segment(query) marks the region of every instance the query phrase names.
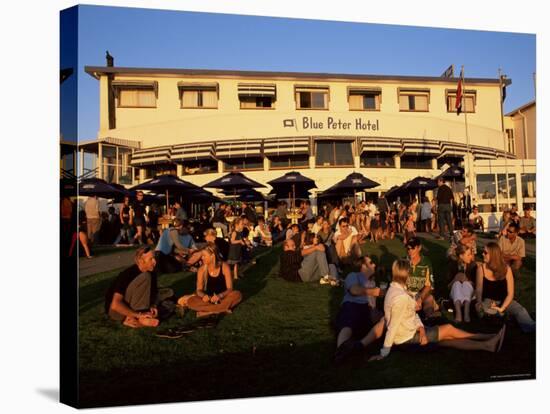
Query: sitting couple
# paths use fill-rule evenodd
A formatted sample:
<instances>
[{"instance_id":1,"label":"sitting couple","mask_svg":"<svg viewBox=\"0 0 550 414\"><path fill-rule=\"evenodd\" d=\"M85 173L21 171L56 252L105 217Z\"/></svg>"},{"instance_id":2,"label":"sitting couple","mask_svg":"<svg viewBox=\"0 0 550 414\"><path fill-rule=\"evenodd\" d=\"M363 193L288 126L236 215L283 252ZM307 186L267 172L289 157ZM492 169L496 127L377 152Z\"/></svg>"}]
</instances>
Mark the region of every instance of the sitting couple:
<instances>
[{"instance_id":1,"label":"sitting couple","mask_svg":"<svg viewBox=\"0 0 550 414\"><path fill-rule=\"evenodd\" d=\"M158 326L160 319L170 314L174 307L166 305L164 300L173 296L173 291L169 289L159 289L157 285L157 277L154 271L156 263L155 254L148 245L137 250L135 256L135 264L119 274L107 291L105 301L105 311L112 320L119 321L126 326L134 328ZM214 243L208 243L201 251L202 264L197 275L197 288L195 294L190 297L184 297L186 306L196 311L198 317L219 313L229 313L242 299L241 293L233 289L231 273L228 265L220 260L218 249Z\"/></svg>"},{"instance_id":2,"label":"sitting couple","mask_svg":"<svg viewBox=\"0 0 550 414\"><path fill-rule=\"evenodd\" d=\"M302 249L297 249L295 241L293 238L286 239L283 244L283 251L280 258L280 267L279 274L283 279L294 282L318 282L325 284L337 285L338 281L335 267L328 264L324 244L319 242L318 237L312 233L306 233ZM331 268L333 269L331 274Z\"/></svg>"}]
</instances>

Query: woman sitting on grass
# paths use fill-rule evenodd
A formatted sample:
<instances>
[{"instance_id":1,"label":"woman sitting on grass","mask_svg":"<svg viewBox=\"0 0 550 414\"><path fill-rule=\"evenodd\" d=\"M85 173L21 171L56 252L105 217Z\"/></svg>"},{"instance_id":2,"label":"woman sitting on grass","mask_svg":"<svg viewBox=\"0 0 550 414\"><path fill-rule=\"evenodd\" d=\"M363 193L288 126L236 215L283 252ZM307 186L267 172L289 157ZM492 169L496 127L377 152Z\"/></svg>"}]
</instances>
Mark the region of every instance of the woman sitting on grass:
<instances>
[{"instance_id":1,"label":"woman sitting on grass","mask_svg":"<svg viewBox=\"0 0 550 414\"><path fill-rule=\"evenodd\" d=\"M479 350L494 352L500 350L504 338L505 324L497 334L475 334L460 330L450 324L428 327L424 327L417 313L417 303L408 293L406 289L408 279L410 272L410 266L407 260L396 260L392 267L392 282L385 298L384 305L385 322L387 330L380 355L374 356L369 360L379 360L389 355L392 345L406 345L424 346L430 343L437 343L441 346L465 350Z\"/></svg>"},{"instance_id":2,"label":"woman sitting on grass","mask_svg":"<svg viewBox=\"0 0 550 414\"><path fill-rule=\"evenodd\" d=\"M504 261L501 249L496 242L489 242L483 250L483 263L477 267L476 290L476 309L481 317L485 314L494 315L510 315L517 321L522 331L527 333L535 331L536 324L524 307L514 300L514 280L512 270Z\"/></svg>"},{"instance_id":3,"label":"woman sitting on grass","mask_svg":"<svg viewBox=\"0 0 550 414\"><path fill-rule=\"evenodd\" d=\"M464 308L464 322L470 322L470 305L474 290L474 286L476 275L477 265L474 259L471 248L460 243L455 250L457 261L450 261L449 266L449 278L453 278L448 285L450 292L450 296L453 302L455 311L455 321L459 323L463 320L462 308Z\"/></svg>"},{"instance_id":4,"label":"woman sitting on grass","mask_svg":"<svg viewBox=\"0 0 550 414\"><path fill-rule=\"evenodd\" d=\"M209 243L202 250L202 265L198 271L197 276L197 285L195 295L189 298L187 302L187 307L197 312L197 317L201 317L221 313L231 313L233 308L241 302L242 296L240 292L233 289L233 283L230 266L226 263L221 261L219 254L218 249L214 243Z\"/></svg>"}]
</instances>

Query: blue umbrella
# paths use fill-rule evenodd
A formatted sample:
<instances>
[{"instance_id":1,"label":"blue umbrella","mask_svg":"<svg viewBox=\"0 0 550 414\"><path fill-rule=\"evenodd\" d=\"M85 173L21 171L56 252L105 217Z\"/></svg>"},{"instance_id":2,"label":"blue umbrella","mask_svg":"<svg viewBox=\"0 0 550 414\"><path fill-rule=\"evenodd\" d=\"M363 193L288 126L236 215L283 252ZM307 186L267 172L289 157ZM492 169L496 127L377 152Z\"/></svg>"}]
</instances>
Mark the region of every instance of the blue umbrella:
<instances>
[{"instance_id":1,"label":"blue umbrella","mask_svg":"<svg viewBox=\"0 0 550 414\"><path fill-rule=\"evenodd\" d=\"M125 193L117 188L103 180L98 178L89 178L81 181L78 187L78 194L82 196L95 196L110 199Z\"/></svg>"}]
</instances>

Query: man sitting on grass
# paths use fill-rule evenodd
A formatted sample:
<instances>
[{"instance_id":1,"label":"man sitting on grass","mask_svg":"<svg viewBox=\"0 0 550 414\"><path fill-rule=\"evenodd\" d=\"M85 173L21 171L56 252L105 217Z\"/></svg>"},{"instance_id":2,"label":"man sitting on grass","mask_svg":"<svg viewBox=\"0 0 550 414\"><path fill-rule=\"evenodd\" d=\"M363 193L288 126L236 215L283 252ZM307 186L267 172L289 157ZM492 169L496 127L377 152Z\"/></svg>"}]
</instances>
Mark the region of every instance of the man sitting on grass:
<instances>
[{"instance_id":1,"label":"man sitting on grass","mask_svg":"<svg viewBox=\"0 0 550 414\"><path fill-rule=\"evenodd\" d=\"M524 207L524 217L521 218L519 223L520 225L519 235L523 238L536 238L536 220L531 215L531 207Z\"/></svg>"},{"instance_id":2,"label":"man sitting on grass","mask_svg":"<svg viewBox=\"0 0 550 414\"><path fill-rule=\"evenodd\" d=\"M376 264L367 256L354 260L354 272L349 273L344 282L345 294L336 324L337 330L337 348L334 361L341 362L351 354L361 352L371 343L382 337L384 329L384 314L376 308L376 297L382 296L384 292L375 285L374 278ZM361 340L353 339L362 337Z\"/></svg>"},{"instance_id":3,"label":"man sitting on grass","mask_svg":"<svg viewBox=\"0 0 550 414\"><path fill-rule=\"evenodd\" d=\"M349 224L349 219L346 217L340 219L338 229L335 233L333 239L338 257L342 262L350 261L361 256L361 249L358 243L358 233L357 229Z\"/></svg>"},{"instance_id":4,"label":"man sitting on grass","mask_svg":"<svg viewBox=\"0 0 550 414\"><path fill-rule=\"evenodd\" d=\"M174 219L174 227L164 230L155 249L158 255L159 269L161 273L174 273L182 270L186 259L188 257L197 250L195 244L194 240L189 231L188 223L179 219Z\"/></svg>"},{"instance_id":5,"label":"man sitting on grass","mask_svg":"<svg viewBox=\"0 0 550 414\"><path fill-rule=\"evenodd\" d=\"M429 318L435 316L435 311L437 311L437 305L432 293L434 283L433 270L432 264L430 259L421 253L422 248L420 238L414 237L407 241L406 247L408 256L408 261L410 265L410 276L407 281L407 288L409 292L413 294L416 301L423 314L424 318Z\"/></svg>"},{"instance_id":6,"label":"man sitting on grass","mask_svg":"<svg viewBox=\"0 0 550 414\"><path fill-rule=\"evenodd\" d=\"M506 264L510 266L514 274L517 275L517 271L521 268L523 259L525 258L525 242L522 238L518 236L518 225L513 222L509 223L506 231L506 235L501 236L498 243L503 255L503 258Z\"/></svg>"},{"instance_id":7,"label":"man sitting on grass","mask_svg":"<svg viewBox=\"0 0 550 414\"><path fill-rule=\"evenodd\" d=\"M126 326L133 328L146 327L144 326L156 327L159 323L157 306L160 302L160 298L158 294L157 279L154 269L156 264L154 251L148 246L137 249L135 256L135 264L129 268L120 273L110 286L106 293L105 302L105 311L112 320L120 321ZM166 296L172 296L168 291Z\"/></svg>"}]
</instances>

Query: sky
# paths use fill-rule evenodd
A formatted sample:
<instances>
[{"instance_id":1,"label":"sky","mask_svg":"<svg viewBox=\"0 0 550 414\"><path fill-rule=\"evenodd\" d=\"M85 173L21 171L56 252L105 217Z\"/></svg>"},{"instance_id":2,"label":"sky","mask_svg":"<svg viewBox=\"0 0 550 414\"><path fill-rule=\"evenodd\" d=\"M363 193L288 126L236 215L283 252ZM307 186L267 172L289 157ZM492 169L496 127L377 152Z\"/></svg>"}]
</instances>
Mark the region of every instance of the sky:
<instances>
[{"instance_id":1,"label":"sky","mask_svg":"<svg viewBox=\"0 0 550 414\"><path fill-rule=\"evenodd\" d=\"M138 67L315 72L361 74L440 76L449 65L454 64L457 74L463 64L466 77L497 78L499 68L512 80L504 106L506 113L534 99L535 87L533 75L536 70L536 36L532 34L430 28L396 25L337 22L312 20L114 7L78 6L78 28L65 23L62 13L61 50L61 67L73 65L76 58L71 50L78 31L78 73L61 87L62 113L73 113L78 99L78 125L73 117L62 117L60 129L65 140L89 140L96 138L99 124L99 82L84 72L84 66L105 66L105 50L115 57L115 66ZM73 91L78 84L78 98Z\"/></svg>"}]
</instances>

